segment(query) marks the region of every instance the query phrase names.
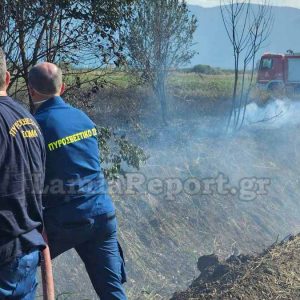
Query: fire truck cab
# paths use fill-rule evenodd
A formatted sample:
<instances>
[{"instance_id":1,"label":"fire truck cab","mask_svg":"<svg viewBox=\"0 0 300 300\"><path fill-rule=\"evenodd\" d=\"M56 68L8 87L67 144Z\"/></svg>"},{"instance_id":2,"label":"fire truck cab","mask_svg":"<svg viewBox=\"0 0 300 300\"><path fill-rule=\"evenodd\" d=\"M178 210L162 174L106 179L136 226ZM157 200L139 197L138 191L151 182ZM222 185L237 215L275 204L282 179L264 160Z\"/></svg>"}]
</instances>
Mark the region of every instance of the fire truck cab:
<instances>
[{"instance_id":1,"label":"fire truck cab","mask_svg":"<svg viewBox=\"0 0 300 300\"><path fill-rule=\"evenodd\" d=\"M300 54L275 54L267 53L262 56L259 65L257 80L257 85L259 89L264 90L274 91L279 90L285 90L289 94L294 94L300 92Z\"/></svg>"}]
</instances>

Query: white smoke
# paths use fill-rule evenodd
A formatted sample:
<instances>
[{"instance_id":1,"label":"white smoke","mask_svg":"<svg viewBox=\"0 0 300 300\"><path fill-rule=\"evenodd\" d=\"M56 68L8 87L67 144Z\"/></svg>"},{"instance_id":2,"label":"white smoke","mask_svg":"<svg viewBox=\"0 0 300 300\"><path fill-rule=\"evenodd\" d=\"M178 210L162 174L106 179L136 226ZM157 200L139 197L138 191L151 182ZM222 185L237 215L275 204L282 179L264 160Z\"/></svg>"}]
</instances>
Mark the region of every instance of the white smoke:
<instances>
[{"instance_id":1,"label":"white smoke","mask_svg":"<svg viewBox=\"0 0 300 300\"><path fill-rule=\"evenodd\" d=\"M256 126L266 128L279 128L284 126L288 126L300 124L300 103L295 100L291 100L287 98L283 99L275 99L269 102L264 106L259 106L254 102L247 105L246 109L245 120L244 124L247 126Z\"/></svg>"}]
</instances>

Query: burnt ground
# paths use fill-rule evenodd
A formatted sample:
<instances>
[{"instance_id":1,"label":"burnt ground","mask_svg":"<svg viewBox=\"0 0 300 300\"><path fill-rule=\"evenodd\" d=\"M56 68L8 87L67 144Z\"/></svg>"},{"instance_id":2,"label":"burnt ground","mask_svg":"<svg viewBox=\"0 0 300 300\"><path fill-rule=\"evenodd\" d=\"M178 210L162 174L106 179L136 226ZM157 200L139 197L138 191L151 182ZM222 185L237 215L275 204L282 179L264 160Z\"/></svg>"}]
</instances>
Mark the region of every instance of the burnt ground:
<instances>
[{"instance_id":1,"label":"burnt ground","mask_svg":"<svg viewBox=\"0 0 300 300\"><path fill-rule=\"evenodd\" d=\"M189 288L183 292L175 293L172 300L204 299L220 299L224 300L229 299L249 299L253 300L260 299L300 299L300 235L292 236L280 243L271 246L260 255L256 256L232 255L224 261L219 262L217 256L209 255L200 257L198 261L198 268L201 272L199 277L193 281Z\"/></svg>"},{"instance_id":2,"label":"burnt ground","mask_svg":"<svg viewBox=\"0 0 300 300\"><path fill-rule=\"evenodd\" d=\"M281 240L290 233L300 233L300 208L299 204L300 190L300 155L299 114L292 118L287 114L285 125L272 128L248 128L235 135L225 135L222 131L226 105L217 103L175 103L171 105L176 109L170 118L169 127L164 127L159 124L159 113L150 107L156 103L150 99L147 105L138 101L140 97L133 92L125 96L116 94L114 98L109 94L95 94L95 106L83 103L87 107L92 109L91 115L98 125L111 127L127 134L131 141L142 147L150 157L146 164L139 171L147 180L158 177L163 180L175 178L183 182L190 178L205 179L215 177L221 173L230 179L230 185L238 188L238 194L223 195L214 189L211 194L197 194L193 195L183 192L170 199L164 194L152 194L145 183L135 195L111 192L116 206L119 224L119 238L124 250L127 264L128 281L126 285L129 300L154 300L169 299L177 291L184 291L199 274L196 265L199 256L214 253L223 259L229 256L234 246L241 253L250 254L259 253L277 240ZM68 251L53 261L56 292L59 300L73 299L71 300L97 299L80 259L74 251ZM271 185L267 187L266 194L259 195L251 202L240 197L250 194L247 187L241 185L242 180L248 178L266 178L271 180ZM289 124L289 119L296 119L296 123ZM243 271L238 263L234 268ZM257 299L251 296L245 299ZM284 285L281 289L286 292ZM136 102L130 100L135 97Z\"/></svg>"}]
</instances>

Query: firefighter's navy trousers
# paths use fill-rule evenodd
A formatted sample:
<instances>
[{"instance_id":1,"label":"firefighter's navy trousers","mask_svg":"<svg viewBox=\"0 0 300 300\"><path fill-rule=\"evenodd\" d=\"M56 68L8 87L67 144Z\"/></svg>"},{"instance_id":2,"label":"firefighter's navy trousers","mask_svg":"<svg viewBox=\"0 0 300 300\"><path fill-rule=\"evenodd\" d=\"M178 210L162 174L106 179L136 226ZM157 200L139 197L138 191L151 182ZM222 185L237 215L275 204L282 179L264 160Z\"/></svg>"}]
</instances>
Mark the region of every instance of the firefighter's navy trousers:
<instances>
[{"instance_id":1,"label":"firefighter's navy trousers","mask_svg":"<svg viewBox=\"0 0 300 300\"><path fill-rule=\"evenodd\" d=\"M52 259L64 252L72 248L76 250L84 263L89 276L94 288L101 300L122 300L127 299L122 284L126 281L126 277L124 265L124 260L122 250L117 240L117 221L115 216L115 212L109 213L86 219L81 223L58 224L51 219L52 215L51 209L45 215L45 221L47 232L49 245ZM55 208L52 213L55 215Z\"/></svg>"},{"instance_id":2,"label":"firefighter's navy trousers","mask_svg":"<svg viewBox=\"0 0 300 300\"><path fill-rule=\"evenodd\" d=\"M17 257L8 263L0 266L0 299L19 300L34 300L37 285L36 276L40 256L39 251L35 251L21 257Z\"/></svg>"}]
</instances>

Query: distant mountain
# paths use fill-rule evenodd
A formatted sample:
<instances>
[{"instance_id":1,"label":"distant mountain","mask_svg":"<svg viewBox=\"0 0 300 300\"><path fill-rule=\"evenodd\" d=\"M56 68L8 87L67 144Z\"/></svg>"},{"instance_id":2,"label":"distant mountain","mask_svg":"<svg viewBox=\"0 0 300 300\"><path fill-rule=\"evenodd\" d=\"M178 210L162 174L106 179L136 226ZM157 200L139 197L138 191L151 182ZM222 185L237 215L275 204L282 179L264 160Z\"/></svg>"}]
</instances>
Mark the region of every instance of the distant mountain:
<instances>
[{"instance_id":1,"label":"distant mountain","mask_svg":"<svg viewBox=\"0 0 300 300\"><path fill-rule=\"evenodd\" d=\"M196 16L198 20L198 28L195 34L196 49L200 53L194 57L191 62L191 65L202 64L207 64L215 67L228 68L232 68L233 62L232 49L223 24L219 7L209 8L205 8L198 6L191 5L189 8L192 14ZM266 47L258 54L260 55L265 52L277 52L281 53L291 49L295 52L300 52L300 9L284 7L273 7L274 21L274 26L270 37L266 42Z\"/></svg>"}]
</instances>

